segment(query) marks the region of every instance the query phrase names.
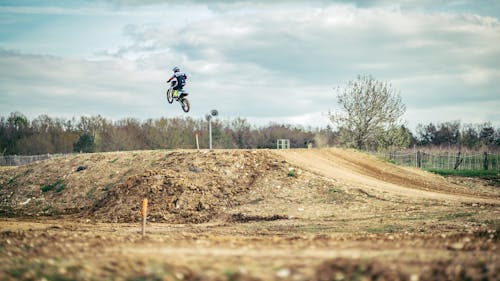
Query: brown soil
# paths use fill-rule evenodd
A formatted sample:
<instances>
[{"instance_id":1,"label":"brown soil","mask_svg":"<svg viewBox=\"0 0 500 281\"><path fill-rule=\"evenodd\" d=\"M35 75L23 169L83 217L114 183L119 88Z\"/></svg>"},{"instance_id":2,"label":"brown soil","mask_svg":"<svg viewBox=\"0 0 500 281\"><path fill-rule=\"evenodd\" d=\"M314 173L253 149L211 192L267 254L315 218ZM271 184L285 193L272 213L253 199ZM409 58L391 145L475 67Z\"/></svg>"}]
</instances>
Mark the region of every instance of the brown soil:
<instances>
[{"instance_id":1,"label":"brown soil","mask_svg":"<svg viewBox=\"0 0 500 281\"><path fill-rule=\"evenodd\" d=\"M0 264L0 280L381 280L498 280L500 270L498 233L500 229L500 188L484 181L456 178L444 178L416 169L396 166L356 151L336 149L278 151L263 150L177 151L139 151L76 155L43 161L25 166L0 170ZM147 237L141 238L140 208L143 197L149 200Z\"/></svg>"}]
</instances>

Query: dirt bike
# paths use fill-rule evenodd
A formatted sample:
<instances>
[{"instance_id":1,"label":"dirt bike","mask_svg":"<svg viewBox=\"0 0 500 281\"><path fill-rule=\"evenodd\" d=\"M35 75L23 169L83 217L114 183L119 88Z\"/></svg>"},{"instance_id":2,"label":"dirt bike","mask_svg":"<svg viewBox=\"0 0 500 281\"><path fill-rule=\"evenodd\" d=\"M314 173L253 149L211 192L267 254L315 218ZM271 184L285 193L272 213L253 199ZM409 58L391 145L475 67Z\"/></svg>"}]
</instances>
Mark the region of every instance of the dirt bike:
<instances>
[{"instance_id":1,"label":"dirt bike","mask_svg":"<svg viewBox=\"0 0 500 281\"><path fill-rule=\"evenodd\" d=\"M181 105L182 110L187 113L190 109L190 105L189 100L185 97L189 94L188 93L183 91L184 90L177 90L178 97L174 97L174 91L176 90L172 89L177 85L177 81L173 80L175 81L172 81L171 85L167 91L166 95L167 97L167 101L171 104L172 104L174 100L178 101Z\"/></svg>"}]
</instances>

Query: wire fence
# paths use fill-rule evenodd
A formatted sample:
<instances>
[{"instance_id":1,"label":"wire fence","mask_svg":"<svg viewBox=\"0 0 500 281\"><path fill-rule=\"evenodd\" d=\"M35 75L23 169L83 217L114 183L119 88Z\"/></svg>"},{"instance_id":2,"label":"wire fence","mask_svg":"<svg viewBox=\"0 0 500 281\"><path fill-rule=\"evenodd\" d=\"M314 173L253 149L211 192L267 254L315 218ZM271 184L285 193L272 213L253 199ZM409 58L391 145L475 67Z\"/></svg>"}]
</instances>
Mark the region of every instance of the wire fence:
<instances>
[{"instance_id":1,"label":"wire fence","mask_svg":"<svg viewBox=\"0 0 500 281\"><path fill-rule=\"evenodd\" d=\"M401 152L379 153L373 153L378 156L389 160L400 165L418 167L424 169L435 169L458 170L500 170L500 154L496 153L490 153L486 152L482 153L476 152L428 152L419 150L414 152Z\"/></svg>"},{"instance_id":2,"label":"wire fence","mask_svg":"<svg viewBox=\"0 0 500 281\"><path fill-rule=\"evenodd\" d=\"M26 165L36 161L44 160L49 159L66 156L71 154L45 154L41 155L33 155L29 156L15 155L1 155L0 158L0 166L17 166Z\"/></svg>"},{"instance_id":3,"label":"wire fence","mask_svg":"<svg viewBox=\"0 0 500 281\"><path fill-rule=\"evenodd\" d=\"M472 170L500 170L500 153L458 152L428 152L419 150L414 152L405 152L371 153L377 156L386 159L399 165L418 167L423 169ZM15 166L26 165L31 163L37 161L67 156L72 154L45 154L41 155L24 156L14 155L0 156L0 166Z\"/></svg>"}]
</instances>

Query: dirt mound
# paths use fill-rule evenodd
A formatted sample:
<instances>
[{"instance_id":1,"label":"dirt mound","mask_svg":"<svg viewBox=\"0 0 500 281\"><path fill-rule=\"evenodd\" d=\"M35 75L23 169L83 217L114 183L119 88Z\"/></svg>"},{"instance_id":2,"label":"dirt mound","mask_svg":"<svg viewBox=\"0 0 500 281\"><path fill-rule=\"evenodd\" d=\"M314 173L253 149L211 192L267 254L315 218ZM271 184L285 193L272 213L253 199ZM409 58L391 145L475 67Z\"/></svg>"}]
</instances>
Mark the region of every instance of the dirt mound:
<instances>
[{"instance_id":1,"label":"dirt mound","mask_svg":"<svg viewBox=\"0 0 500 281\"><path fill-rule=\"evenodd\" d=\"M74 215L84 218L93 218L99 221L114 222L134 222L140 220L139 209L143 198L148 198L149 202L148 218L152 221L181 223L188 222L205 222L246 201L246 196L250 190L257 188L264 190L271 184L287 186L295 177L288 177L289 165L278 156L266 150L252 151L248 150L188 151L145 151L74 155L66 158L52 159L13 169L5 169L0 175L0 216L37 216Z\"/></svg>"},{"instance_id":2,"label":"dirt mound","mask_svg":"<svg viewBox=\"0 0 500 281\"><path fill-rule=\"evenodd\" d=\"M479 197L464 197L469 194L464 187L447 183L444 178L414 169L409 169L389 164L365 154L348 150L332 149L279 151L261 150L228 150L206 151L185 150L175 151L138 151L73 155L68 157L47 160L16 168L0 170L0 216L22 217L66 215L106 222L136 222L140 220L140 206L143 198L149 198L149 222L196 223L219 219L229 222L245 222L303 218L315 218L343 213L348 209L357 208L366 209L391 207L391 202L414 203L424 199L464 201L471 203L479 202ZM488 193L475 190L481 198L488 194L498 199L498 194L484 187Z\"/></svg>"},{"instance_id":3,"label":"dirt mound","mask_svg":"<svg viewBox=\"0 0 500 281\"><path fill-rule=\"evenodd\" d=\"M285 167L282 162L267 151L246 151L232 152L219 152L191 153L184 152L180 153L175 152L170 155L170 160L160 164L163 168L146 171L142 174L130 177L126 182L115 187L101 200L92 208L92 215L101 221L124 222L139 221L139 203L142 198L148 198L150 207L148 216L151 221L183 223L190 222L195 223L206 222L222 213L222 211L240 204L245 199L245 195L262 179L270 177L286 178Z\"/></svg>"}]
</instances>

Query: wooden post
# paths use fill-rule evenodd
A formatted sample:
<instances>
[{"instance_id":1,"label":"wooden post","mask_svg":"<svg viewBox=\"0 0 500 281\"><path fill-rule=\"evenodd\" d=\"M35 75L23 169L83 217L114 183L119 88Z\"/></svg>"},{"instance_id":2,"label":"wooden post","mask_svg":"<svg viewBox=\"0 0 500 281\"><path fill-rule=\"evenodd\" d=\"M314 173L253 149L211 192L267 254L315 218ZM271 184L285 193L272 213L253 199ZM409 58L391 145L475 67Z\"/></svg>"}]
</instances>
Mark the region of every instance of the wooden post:
<instances>
[{"instance_id":1,"label":"wooden post","mask_svg":"<svg viewBox=\"0 0 500 281\"><path fill-rule=\"evenodd\" d=\"M417 160L416 158L417 166L419 168L421 168L421 154L420 150L418 150L416 156Z\"/></svg>"},{"instance_id":2,"label":"wooden post","mask_svg":"<svg viewBox=\"0 0 500 281\"><path fill-rule=\"evenodd\" d=\"M488 170L489 163L488 162L488 153L485 151L483 154L483 166L484 170Z\"/></svg>"},{"instance_id":3,"label":"wooden post","mask_svg":"<svg viewBox=\"0 0 500 281\"><path fill-rule=\"evenodd\" d=\"M148 200L147 198L144 198L142 202L142 207L141 211L142 219L142 236L144 239L145 235L146 220L147 216Z\"/></svg>"},{"instance_id":4,"label":"wooden post","mask_svg":"<svg viewBox=\"0 0 500 281\"><path fill-rule=\"evenodd\" d=\"M463 158L461 156L461 152L459 151L456 158L455 164L453 169L456 170L458 169L463 160Z\"/></svg>"}]
</instances>

